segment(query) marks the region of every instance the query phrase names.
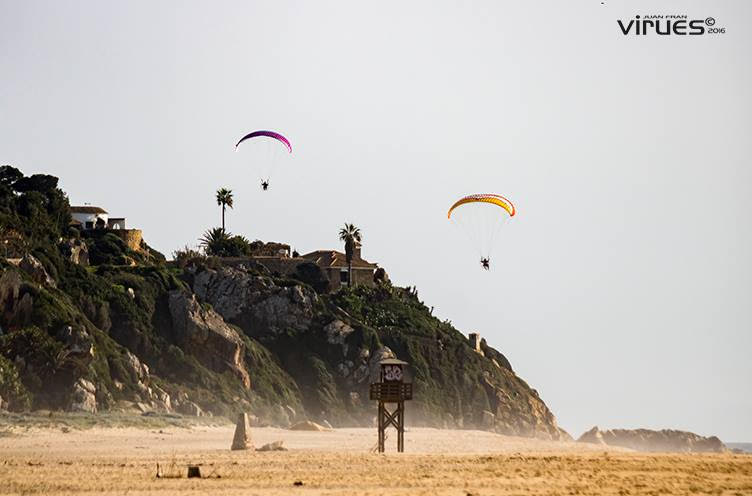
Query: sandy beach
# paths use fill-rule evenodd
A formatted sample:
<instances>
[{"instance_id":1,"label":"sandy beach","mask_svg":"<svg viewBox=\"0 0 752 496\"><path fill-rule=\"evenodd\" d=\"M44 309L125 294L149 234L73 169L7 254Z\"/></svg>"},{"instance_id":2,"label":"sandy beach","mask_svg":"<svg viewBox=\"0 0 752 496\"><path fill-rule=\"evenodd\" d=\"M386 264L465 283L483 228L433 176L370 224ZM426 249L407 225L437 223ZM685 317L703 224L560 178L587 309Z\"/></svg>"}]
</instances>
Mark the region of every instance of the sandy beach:
<instances>
[{"instance_id":1,"label":"sandy beach","mask_svg":"<svg viewBox=\"0 0 752 496\"><path fill-rule=\"evenodd\" d=\"M325 432L305 432L270 428L254 428L252 434L255 447L281 439L289 451L271 452L229 451L234 428L228 425L153 429L123 428L96 428L64 432L60 429L13 429L0 438L0 494L171 494L275 495L279 494L338 495L424 494L439 495L574 494L703 494L738 495L752 494L752 456L727 454L717 455L648 454L584 444L552 442L504 436L478 431L411 429L406 434L406 454L394 454L394 436L387 441L388 454L374 454L375 429L337 429ZM199 465L203 479L185 479L188 464ZM166 475L183 475L175 479L156 479L156 463L160 463Z\"/></svg>"}]
</instances>

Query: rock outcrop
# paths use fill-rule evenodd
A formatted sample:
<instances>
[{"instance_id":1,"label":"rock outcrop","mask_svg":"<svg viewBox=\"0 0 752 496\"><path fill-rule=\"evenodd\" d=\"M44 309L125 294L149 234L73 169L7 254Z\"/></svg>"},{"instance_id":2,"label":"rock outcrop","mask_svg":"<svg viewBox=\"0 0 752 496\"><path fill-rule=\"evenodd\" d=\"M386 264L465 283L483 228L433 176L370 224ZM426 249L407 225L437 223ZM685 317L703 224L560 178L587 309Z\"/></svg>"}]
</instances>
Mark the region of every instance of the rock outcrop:
<instances>
[{"instance_id":1,"label":"rock outcrop","mask_svg":"<svg viewBox=\"0 0 752 496\"><path fill-rule=\"evenodd\" d=\"M250 377L243 363L243 358L245 346L237 332L224 321L220 315L210 308L203 308L194 295L179 290L169 293L169 307L172 319L173 332L176 340L183 349L194 356L203 364L210 369L220 373L229 370L238 376L247 390L251 385Z\"/></svg>"},{"instance_id":2,"label":"rock outcrop","mask_svg":"<svg viewBox=\"0 0 752 496\"><path fill-rule=\"evenodd\" d=\"M314 315L314 305L318 298L315 292L303 285L279 286L268 276L260 275L242 267L225 267L218 270L208 269L196 274L193 286L194 291L201 300L209 303L226 321L239 326L249 335L263 341L284 331L302 332L309 328Z\"/></svg>"},{"instance_id":3,"label":"rock outcrop","mask_svg":"<svg viewBox=\"0 0 752 496\"><path fill-rule=\"evenodd\" d=\"M95 385L90 381L80 378L74 385L71 397L71 404L69 410L74 411L93 413L97 413L96 389Z\"/></svg>"},{"instance_id":4,"label":"rock outcrop","mask_svg":"<svg viewBox=\"0 0 752 496\"><path fill-rule=\"evenodd\" d=\"M540 398L536 390L532 390L518 377L506 367L499 367L494 366L498 374L484 373L483 384L490 402L491 412L483 412L480 425L484 429L508 435L517 435L542 439L568 441L572 439L570 435L558 426L555 417L545 404ZM487 413L493 413L493 418L489 419ZM485 356L485 360L492 360Z\"/></svg>"},{"instance_id":5,"label":"rock outcrop","mask_svg":"<svg viewBox=\"0 0 752 496\"><path fill-rule=\"evenodd\" d=\"M20 269L27 273L32 280L37 283L53 287L56 287L56 282L48 273L40 261L32 255L28 254L21 259L19 266Z\"/></svg>"},{"instance_id":6,"label":"rock outcrop","mask_svg":"<svg viewBox=\"0 0 752 496\"><path fill-rule=\"evenodd\" d=\"M67 357L75 359L80 366L88 366L94 358L95 352L94 346L91 337L83 327L67 325L60 328L55 337L60 341L65 344L65 353Z\"/></svg>"},{"instance_id":7,"label":"rock outcrop","mask_svg":"<svg viewBox=\"0 0 752 496\"><path fill-rule=\"evenodd\" d=\"M85 242L79 239L72 238L61 243L61 253L73 263L77 265L88 266L89 262L89 258L88 247Z\"/></svg>"},{"instance_id":8,"label":"rock outcrop","mask_svg":"<svg viewBox=\"0 0 752 496\"><path fill-rule=\"evenodd\" d=\"M15 270L4 270L0 276L0 322L3 329L8 329L23 326L31 320L33 308L33 296L28 292L23 291L23 282L20 274Z\"/></svg>"},{"instance_id":9,"label":"rock outcrop","mask_svg":"<svg viewBox=\"0 0 752 496\"><path fill-rule=\"evenodd\" d=\"M707 452L720 453L728 451L725 445L716 436L704 437L690 432L675 430L617 429L602 431L595 426L581 436L577 441L581 442L623 447L639 451L654 452L683 452L688 453Z\"/></svg>"}]
</instances>

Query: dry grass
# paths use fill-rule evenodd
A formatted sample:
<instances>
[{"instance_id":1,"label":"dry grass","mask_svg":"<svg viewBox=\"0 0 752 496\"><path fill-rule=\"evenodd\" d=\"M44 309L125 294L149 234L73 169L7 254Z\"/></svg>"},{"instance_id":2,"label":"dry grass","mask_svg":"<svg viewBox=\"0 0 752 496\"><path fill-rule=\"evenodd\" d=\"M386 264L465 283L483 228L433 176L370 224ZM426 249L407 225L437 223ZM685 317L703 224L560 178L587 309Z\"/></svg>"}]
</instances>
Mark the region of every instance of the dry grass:
<instances>
[{"instance_id":1,"label":"dry grass","mask_svg":"<svg viewBox=\"0 0 752 496\"><path fill-rule=\"evenodd\" d=\"M108 427L113 428L130 427L143 428L182 427L226 425L231 422L224 417L192 417L175 414L157 413L152 413L140 415L131 413L121 413L117 412L93 414L87 413L65 413L41 410L27 413L0 412L0 435L31 429L48 428L88 429L98 427Z\"/></svg>"},{"instance_id":2,"label":"dry grass","mask_svg":"<svg viewBox=\"0 0 752 496\"><path fill-rule=\"evenodd\" d=\"M752 455L723 455L640 454L571 443L554 443L501 436L475 431L443 431L416 428L406 434L408 454L369 454L376 430L366 429L339 429L332 432L297 432L274 429L255 429L253 433L256 446L282 438L290 452L231 452L232 427L196 427L153 431L133 429L93 429L63 433L58 430L32 430L16 436L0 438L0 494L151 494L187 496L193 494L255 495L301 494L310 495L496 495L529 494L590 495L689 494L752 495ZM156 462L184 474L187 464L201 465L201 473L219 476L208 479L156 479Z\"/></svg>"}]
</instances>

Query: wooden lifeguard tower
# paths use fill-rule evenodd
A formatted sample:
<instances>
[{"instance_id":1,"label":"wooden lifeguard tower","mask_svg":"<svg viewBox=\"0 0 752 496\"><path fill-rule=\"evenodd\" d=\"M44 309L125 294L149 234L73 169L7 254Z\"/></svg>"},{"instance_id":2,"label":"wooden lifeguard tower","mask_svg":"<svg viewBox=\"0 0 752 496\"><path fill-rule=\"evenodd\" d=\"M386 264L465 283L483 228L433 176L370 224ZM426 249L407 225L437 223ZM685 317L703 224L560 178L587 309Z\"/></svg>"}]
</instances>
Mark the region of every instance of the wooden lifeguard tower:
<instances>
[{"instance_id":1,"label":"wooden lifeguard tower","mask_svg":"<svg viewBox=\"0 0 752 496\"><path fill-rule=\"evenodd\" d=\"M404 382L406 362L396 359L385 359L380 362L380 382L370 384L370 399L378 401L378 451L382 454L385 450L385 430L390 424L397 429L397 452L404 452L404 401L412 399L412 384ZM390 412L387 406L388 402L396 404L396 409Z\"/></svg>"}]
</instances>

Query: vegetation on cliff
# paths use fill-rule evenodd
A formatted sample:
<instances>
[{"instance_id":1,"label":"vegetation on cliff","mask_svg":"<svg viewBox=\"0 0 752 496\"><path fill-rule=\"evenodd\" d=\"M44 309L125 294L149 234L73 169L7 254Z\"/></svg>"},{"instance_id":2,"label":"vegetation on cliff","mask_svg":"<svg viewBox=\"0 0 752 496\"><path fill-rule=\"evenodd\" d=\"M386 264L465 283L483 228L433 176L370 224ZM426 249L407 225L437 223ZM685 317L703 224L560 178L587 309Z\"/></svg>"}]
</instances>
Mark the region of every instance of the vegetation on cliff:
<instances>
[{"instance_id":1,"label":"vegetation on cliff","mask_svg":"<svg viewBox=\"0 0 752 496\"><path fill-rule=\"evenodd\" d=\"M281 425L304 418L327 420L337 425L369 425L374 414L367 390L382 357L396 356L409 362L416 393L408 412L414 423L485 428L507 433L558 438L562 435L550 411L531 388L514 373L505 357L482 342L480 351L471 347L466 337L450 324L434 318L413 289L397 288L386 281L373 288L354 286L326 295L326 279L316 264L302 262L289 277L283 277L252 261L229 268L217 258L189 251L179 253L171 264L145 244L134 251L108 230L91 230L81 233L71 228L69 204L53 176L26 176L9 166L0 168L0 239L7 252L0 266L0 394L2 405L14 410L32 409L174 411L187 414L251 412L262 421Z\"/></svg>"}]
</instances>

